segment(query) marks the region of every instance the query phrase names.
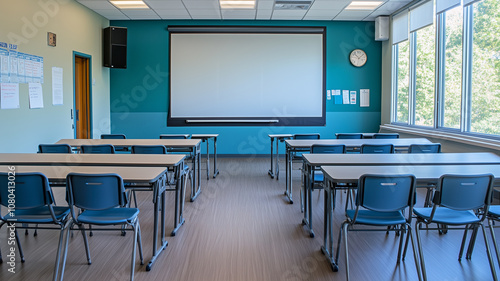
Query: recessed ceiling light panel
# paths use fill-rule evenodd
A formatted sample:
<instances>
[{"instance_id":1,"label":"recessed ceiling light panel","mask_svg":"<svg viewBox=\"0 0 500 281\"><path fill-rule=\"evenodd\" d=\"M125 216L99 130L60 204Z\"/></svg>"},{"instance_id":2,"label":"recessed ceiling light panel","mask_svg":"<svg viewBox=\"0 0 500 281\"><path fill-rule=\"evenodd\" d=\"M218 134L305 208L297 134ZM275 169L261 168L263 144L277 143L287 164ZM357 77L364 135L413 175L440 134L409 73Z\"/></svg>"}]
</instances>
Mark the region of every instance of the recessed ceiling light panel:
<instances>
[{"instance_id":1,"label":"recessed ceiling light panel","mask_svg":"<svg viewBox=\"0 0 500 281\"><path fill-rule=\"evenodd\" d=\"M255 7L255 0L220 0L220 7L223 9L254 9Z\"/></svg>"},{"instance_id":2,"label":"recessed ceiling light panel","mask_svg":"<svg viewBox=\"0 0 500 281\"><path fill-rule=\"evenodd\" d=\"M110 0L110 3L119 9L149 9L149 5L148 7L143 1L139 0Z\"/></svg>"},{"instance_id":3,"label":"recessed ceiling light panel","mask_svg":"<svg viewBox=\"0 0 500 281\"><path fill-rule=\"evenodd\" d=\"M277 10L307 10L311 6L312 2L313 1L293 0L276 0L275 3L274 9Z\"/></svg>"},{"instance_id":4,"label":"recessed ceiling light panel","mask_svg":"<svg viewBox=\"0 0 500 281\"><path fill-rule=\"evenodd\" d=\"M353 1L344 9L347 10L373 10L380 6L383 2L381 1Z\"/></svg>"}]
</instances>

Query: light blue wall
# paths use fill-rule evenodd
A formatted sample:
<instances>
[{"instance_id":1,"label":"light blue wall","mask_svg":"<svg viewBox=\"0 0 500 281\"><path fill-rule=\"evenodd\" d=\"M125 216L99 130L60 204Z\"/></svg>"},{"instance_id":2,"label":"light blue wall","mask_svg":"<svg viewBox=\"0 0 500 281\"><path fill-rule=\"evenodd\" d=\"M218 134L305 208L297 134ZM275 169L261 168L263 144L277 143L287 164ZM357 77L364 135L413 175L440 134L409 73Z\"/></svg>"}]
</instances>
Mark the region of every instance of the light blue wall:
<instances>
[{"instance_id":1,"label":"light blue wall","mask_svg":"<svg viewBox=\"0 0 500 281\"><path fill-rule=\"evenodd\" d=\"M332 138L336 132L377 132L380 124L381 72L381 43L373 40L374 22L345 22L265 21L111 21L111 26L128 27L128 69L111 69L111 132L116 133L124 133L129 138L156 138L163 133L220 133L218 141L218 154L269 154L269 133L320 133L322 138ZM327 124L323 127L167 127L169 76L168 70L169 42L168 33L166 29L170 25L236 25L293 26L325 26L327 31L326 52L326 89L356 90L358 94L358 103L354 105L335 105L332 100L327 100ZM349 62L348 57L350 51L357 48L363 49L368 54L368 63L360 68L353 67ZM370 107L359 107L359 89L370 89Z\"/></svg>"}]
</instances>

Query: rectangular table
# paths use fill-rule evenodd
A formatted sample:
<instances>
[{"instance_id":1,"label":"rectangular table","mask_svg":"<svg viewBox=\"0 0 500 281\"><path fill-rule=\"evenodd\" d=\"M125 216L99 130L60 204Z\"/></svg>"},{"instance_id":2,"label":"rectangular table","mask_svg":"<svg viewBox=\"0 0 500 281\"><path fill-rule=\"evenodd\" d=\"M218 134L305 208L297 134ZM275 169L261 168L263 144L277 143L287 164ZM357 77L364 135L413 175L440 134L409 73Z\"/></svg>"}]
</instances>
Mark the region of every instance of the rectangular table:
<instances>
[{"instance_id":1,"label":"rectangular table","mask_svg":"<svg viewBox=\"0 0 500 281\"><path fill-rule=\"evenodd\" d=\"M201 171L200 173L201 151L200 146L201 140L197 139L62 139L55 143L58 144L67 144L74 148L79 149L83 145L93 145L110 144L115 146L128 147L135 145L163 145L168 148L185 149L192 157L193 174L194 174L191 185L191 201L194 201L201 191Z\"/></svg>"},{"instance_id":2,"label":"rectangular table","mask_svg":"<svg viewBox=\"0 0 500 281\"><path fill-rule=\"evenodd\" d=\"M207 147L207 180L209 180L209 139L213 139L214 157L214 171L213 178L215 178L219 174L219 170L217 168L217 139L219 135L220 134L192 134L191 137L193 139L201 139L203 143L204 142L206 141Z\"/></svg>"},{"instance_id":3,"label":"rectangular table","mask_svg":"<svg viewBox=\"0 0 500 281\"><path fill-rule=\"evenodd\" d=\"M159 255L168 244L168 242L165 238L165 191L167 190L166 175L168 168L164 167L132 167L92 166L73 166L67 165L59 166L55 165L23 166L9 165L7 166L0 166L0 171L6 172L9 171L8 166L15 166L15 174L21 173L38 172L42 173L53 183L65 184L67 174L72 173L81 173L98 174L115 173L120 175L123 179L125 183L136 184L143 187L147 185L149 190L153 191L154 217L154 223L153 246L152 257L145 270L149 271ZM161 229L158 228L158 222L159 218L158 214L161 214ZM161 244L158 248L158 237L160 234ZM183 169L177 169L180 174ZM177 184L182 185L180 179Z\"/></svg>"},{"instance_id":4,"label":"rectangular table","mask_svg":"<svg viewBox=\"0 0 500 281\"><path fill-rule=\"evenodd\" d=\"M321 166L375 166L398 165L403 169L408 169L407 166L418 165L489 165L496 164L500 165L500 156L492 153L438 153L428 154L422 153L408 154L403 154L311 154L306 154L302 155L304 163L303 167L304 181L304 220L301 222L309 228L310 236L314 238L314 233L312 229L312 202L311 198L314 182L312 181L313 171Z\"/></svg>"},{"instance_id":5,"label":"rectangular table","mask_svg":"<svg viewBox=\"0 0 500 281\"><path fill-rule=\"evenodd\" d=\"M271 159L271 165L270 169L268 172L272 179L276 176L277 181L279 178L279 142L283 142L284 140L292 138L294 136L291 134L268 134L269 139L270 137L271 143L270 147L271 151L270 153ZM275 169L273 172L273 167L274 163L273 158L274 158L273 149L273 144L275 138L276 140L276 156Z\"/></svg>"},{"instance_id":6,"label":"rectangular table","mask_svg":"<svg viewBox=\"0 0 500 281\"><path fill-rule=\"evenodd\" d=\"M333 207L336 185L340 183L357 183L359 178L364 174L385 174L389 175L400 174L413 174L416 178L418 184L436 184L441 176L445 174L452 174L469 175L490 173L494 175L495 179L495 185L500 185L500 165L419 165L373 166L320 166L325 178L324 183L325 202L324 215L324 238L323 245L321 249L331 263L332 269L336 271L338 268L333 256L333 226L332 222L333 212Z\"/></svg>"},{"instance_id":7,"label":"rectangular table","mask_svg":"<svg viewBox=\"0 0 500 281\"><path fill-rule=\"evenodd\" d=\"M407 148L413 144L429 144L433 143L424 138L406 138L402 139L329 139L307 140L285 140L286 148L286 185L285 194L288 198L290 203L293 203L292 194L291 174L292 168L292 154L298 152L309 152L312 145L315 144L323 144L327 145L344 144L348 148L360 148L364 144L371 144L375 145L386 144L392 144L398 148ZM353 155L352 153L347 155Z\"/></svg>"},{"instance_id":8,"label":"rectangular table","mask_svg":"<svg viewBox=\"0 0 500 281\"><path fill-rule=\"evenodd\" d=\"M0 153L0 165L20 165L57 166L115 166L138 167L160 167L173 168L177 177L177 170L182 169L185 158L184 154L68 154L36 153ZM184 222L183 213L184 201L181 195L184 194L184 178L182 174L177 180L182 182L181 186L176 186L176 198L179 198L179 203L175 207L174 229L171 235L175 235L176 232Z\"/></svg>"}]
</instances>

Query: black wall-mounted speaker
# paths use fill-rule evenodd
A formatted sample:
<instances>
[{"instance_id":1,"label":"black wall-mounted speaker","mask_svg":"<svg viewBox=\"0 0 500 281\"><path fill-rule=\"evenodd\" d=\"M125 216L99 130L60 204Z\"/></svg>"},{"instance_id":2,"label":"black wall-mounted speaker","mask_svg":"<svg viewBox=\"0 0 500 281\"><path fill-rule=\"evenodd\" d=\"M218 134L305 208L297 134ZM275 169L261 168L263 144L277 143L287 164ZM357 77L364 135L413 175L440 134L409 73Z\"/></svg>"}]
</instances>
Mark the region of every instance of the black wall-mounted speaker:
<instances>
[{"instance_id":1,"label":"black wall-mounted speaker","mask_svg":"<svg viewBox=\"0 0 500 281\"><path fill-rule=\"evenodd\" d=\"M103 30L103 64L105 67L116 68L127 68L127 28L121 27L108 27Z\"/></svg>"}]
</instances>

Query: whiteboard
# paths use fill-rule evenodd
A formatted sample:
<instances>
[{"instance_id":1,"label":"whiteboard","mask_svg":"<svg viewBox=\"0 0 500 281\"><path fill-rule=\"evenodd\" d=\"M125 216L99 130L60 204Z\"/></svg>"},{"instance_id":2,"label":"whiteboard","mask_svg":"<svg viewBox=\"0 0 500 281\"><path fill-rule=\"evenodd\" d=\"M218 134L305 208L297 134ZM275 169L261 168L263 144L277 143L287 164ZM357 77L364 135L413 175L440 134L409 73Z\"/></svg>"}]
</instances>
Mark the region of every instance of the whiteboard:
<instances>
[{"instance_id":1,"label":"whiteboard","mask_svg":"<svg viewBox=\"0 0 500 281\"><path fill-rule=\"evenodd\" d=\"M168 122L179 125L186 124L186 120L244 120L280 120L282 124L297 125L292 120L300 117L302 125L306 119L316 120L324 118L324 33L170 33L170 95L169 120L177 120L182 122Z\"/></svg>"}]
</instances>

